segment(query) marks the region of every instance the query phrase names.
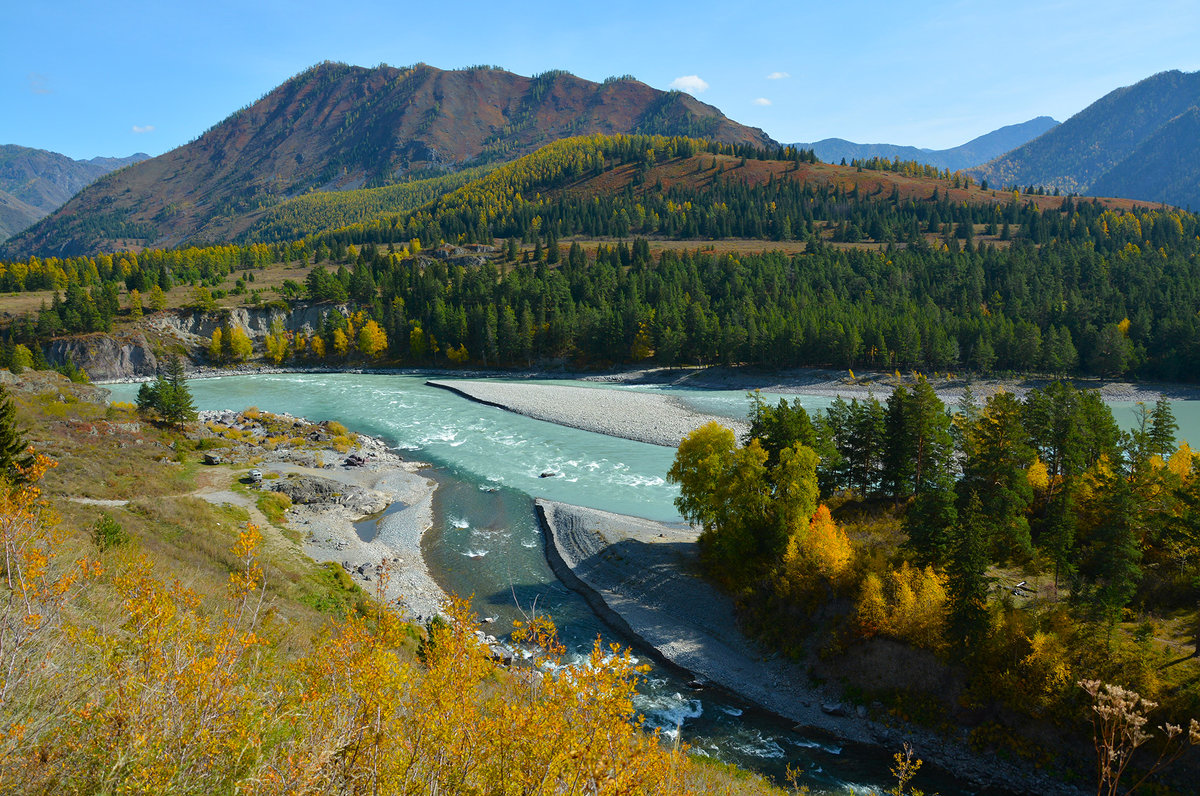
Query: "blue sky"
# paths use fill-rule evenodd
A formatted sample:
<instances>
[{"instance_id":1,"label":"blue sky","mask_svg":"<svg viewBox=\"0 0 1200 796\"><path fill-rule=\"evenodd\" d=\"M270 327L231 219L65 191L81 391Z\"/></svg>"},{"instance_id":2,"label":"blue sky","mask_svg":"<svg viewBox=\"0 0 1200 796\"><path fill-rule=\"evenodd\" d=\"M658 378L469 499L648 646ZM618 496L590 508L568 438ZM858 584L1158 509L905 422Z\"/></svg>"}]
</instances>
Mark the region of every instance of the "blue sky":
<instances>
[{"instance_id":1,"label":"blue sky","mask_svg":"<svg viewBox=\"0 0 1200 796\"><path fill-rule=\"evenodd\" d=\"M1181 0L1136 4L1103 0L1053 2L880 2L876 1L658 4L642 2L572 3L374 2L368 0L265 2L47 2L11 2L4 11L7 32L0 50L0 142L43 148L78 157L163 152L186 142L303 69L322 60L402 66L421 61L443 68L492 63L525 75L560 67L593 81L627 72L658 88L681 85L740 122L760 127L781 143L830 137L944 148L1001 126L1045 114L1063 120L1109 91L1166 69L1200 70L1200 2Z\"/></svg>"}]
</instances>

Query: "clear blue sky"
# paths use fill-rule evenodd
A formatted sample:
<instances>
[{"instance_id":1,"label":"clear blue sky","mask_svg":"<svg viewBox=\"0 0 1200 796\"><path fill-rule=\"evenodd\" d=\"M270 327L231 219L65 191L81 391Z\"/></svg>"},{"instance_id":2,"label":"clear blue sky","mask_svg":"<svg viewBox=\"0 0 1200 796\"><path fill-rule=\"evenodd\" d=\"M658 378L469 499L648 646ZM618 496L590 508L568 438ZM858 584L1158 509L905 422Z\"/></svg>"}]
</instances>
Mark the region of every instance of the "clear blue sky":
<instances>
[{"instance_id":1,"label":"clear blue sky","mask_svg":"<svg viewBox=\"0 0 1200 796\"><path fill-rule=\"evenodd\" d=\"M3 13L6 32L0 51L0 143L15 143L83 157L163 152L186 142L299 71L321 60L402 66L421 61L443 68L492 63L525 75L560 67L593 81L627 72L656 87L683 86L738 121L760 127L781 143L834 137L940 148L953 146L992 129L1045 114L1063 120L1104 94L1162 70L1200 70L1200 2L1175 0L1133 4L1106 0L1015 2L810 2L578 3L376 2L372 0L179 3L65 0L9 3Z\"/></svg>"}]
</instances>

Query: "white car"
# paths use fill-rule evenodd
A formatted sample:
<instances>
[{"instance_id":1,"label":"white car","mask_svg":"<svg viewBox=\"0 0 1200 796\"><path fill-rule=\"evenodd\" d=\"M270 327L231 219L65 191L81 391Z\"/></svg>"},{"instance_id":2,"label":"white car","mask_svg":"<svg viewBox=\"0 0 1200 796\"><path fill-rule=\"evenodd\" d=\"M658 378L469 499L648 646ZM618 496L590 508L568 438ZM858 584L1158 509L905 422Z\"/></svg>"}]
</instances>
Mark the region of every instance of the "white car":
<instances>
[{"instance_id":1,"label":"white car","mask_svg":"<svg viewBox=\"0 0 1200 796\"><path fill-rule=\"evenodd\" d=\"M250 479L252 483L261 483L263 479L263 475L261 471L256 469L252 469L254 470L250 470L248 474Z\"/></svg>"}]
</instances>

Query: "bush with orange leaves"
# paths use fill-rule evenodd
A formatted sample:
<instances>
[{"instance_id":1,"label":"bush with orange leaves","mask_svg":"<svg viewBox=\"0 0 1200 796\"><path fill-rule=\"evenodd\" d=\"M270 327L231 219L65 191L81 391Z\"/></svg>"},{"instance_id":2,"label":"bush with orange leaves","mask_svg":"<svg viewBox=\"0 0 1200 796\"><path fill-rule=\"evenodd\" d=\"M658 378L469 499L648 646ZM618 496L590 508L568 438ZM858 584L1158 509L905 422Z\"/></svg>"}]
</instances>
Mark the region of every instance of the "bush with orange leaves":
<instances>
[{"instance_id":1,"label":"bush with orange leaves","mask_svg":"<svg viewBox=\"0 0 1200 796\"><path fill-rule=\"evenodd\" d=\"M91 569L84 561L64 569L56 559L63 536L53 512L41 497L40 479L55 463L43 455L31 455L25 460L12 463L17 473L12 483L0 479L0 587L0 771L8 765L13 754L31 737L36 737L47 720L40 703L54 687L58 646L62 636L63 611L80 576Z\"/></svg>"},{"instance_id":2,"label":"bush with orange leaves","mask_svg":"<svg viewBox=\"0 0 1200 796\"><path fill-rule=\"evenodd\" d=\"M110 573L76 565L58 573L54 528L37 502L38 470L30 470L29 484L3 496L1 524L7 558L3 647L5 671L0 709L0 792L144 794L277 794L556 793L620 794L688 792L689 758L641 730L632 700L638 669L627 651L596 645L585 663L567 667L550 622L538 618L518 634L537 653L517 669L502 670L476 635L478 625L463 600L449 606L447 622L431 624L415 656L411 642L417 631L386 610L333 623L298 661L282 652L286 636L270 619L259 556L261 537L252 525L238 535L225 601L216 610L180 583L163 583L144 557L120 550ZM93 609L108 599L118 607L110 618Z\"/></svg>"}]
</instances>

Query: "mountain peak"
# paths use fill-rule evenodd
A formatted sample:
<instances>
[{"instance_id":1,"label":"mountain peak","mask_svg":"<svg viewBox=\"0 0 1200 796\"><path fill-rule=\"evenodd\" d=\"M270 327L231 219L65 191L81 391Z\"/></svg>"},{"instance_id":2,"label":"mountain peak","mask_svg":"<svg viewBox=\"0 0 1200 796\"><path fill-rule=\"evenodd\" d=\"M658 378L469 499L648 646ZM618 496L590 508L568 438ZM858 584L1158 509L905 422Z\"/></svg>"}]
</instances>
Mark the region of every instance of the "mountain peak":
<instances>
[{"instance_id":1,"label":"mountain peak","mask_svg":"<svg viewBox=\"0 0 1200 796\"><path fill-rule=\"evenodd\" d=\"M369 68L328 61L311 66L208 130L195 141L99 181L54 215L8 243L8 256L36 253L66 254L142 245L167 246L232 238L251 223L254 215L286 198L312 190L339 190L392 184L414 174L436 173L518 157L554 140L575 135L634 133L701 136L732 144L775 145L763 131L730 121L717 109L686 94L660 91L628 77L596 83L557 69L528 78L493 66L445 70L422 63L400 68L383 65Z\"/></svg>"}]
</instances>

